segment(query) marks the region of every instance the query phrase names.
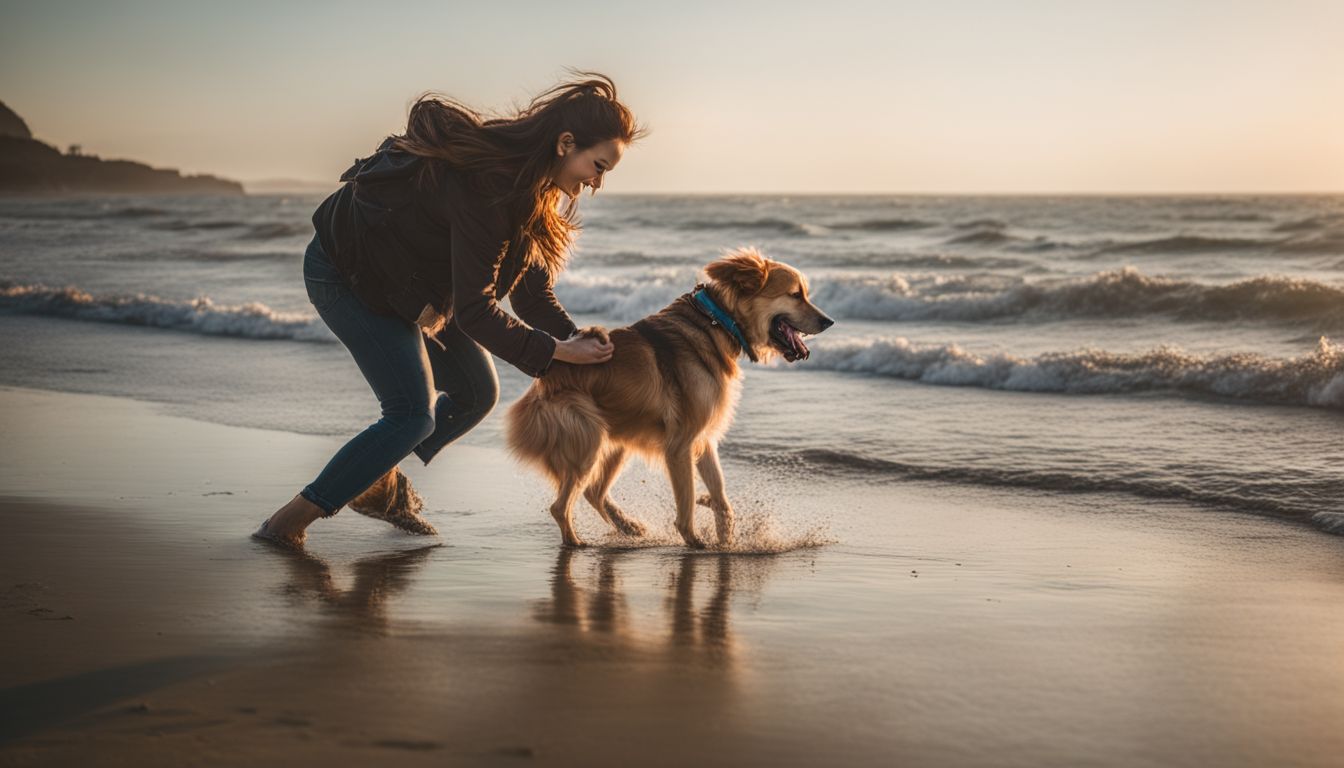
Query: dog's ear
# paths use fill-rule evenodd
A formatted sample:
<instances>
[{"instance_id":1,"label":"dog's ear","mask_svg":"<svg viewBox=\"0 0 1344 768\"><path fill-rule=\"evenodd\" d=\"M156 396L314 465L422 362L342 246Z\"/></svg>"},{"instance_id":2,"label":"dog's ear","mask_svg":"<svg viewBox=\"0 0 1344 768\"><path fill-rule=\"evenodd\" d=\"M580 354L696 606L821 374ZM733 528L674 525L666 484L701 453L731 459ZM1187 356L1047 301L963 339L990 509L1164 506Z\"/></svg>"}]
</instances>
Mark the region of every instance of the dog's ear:
<instances>
[{"instance_id":1,"label":"dog's ear","mask_svg":"<svg viewBox=\"0 0 1344 768\"><path fill-rule=\"evenodd\" d=\"M747 248L737 250L706 266L705 272L711 280L732 288L740 294L749 296L758 293L765 285L769 275L771 262L754 249Z\"/></svg>"}]
</instances>

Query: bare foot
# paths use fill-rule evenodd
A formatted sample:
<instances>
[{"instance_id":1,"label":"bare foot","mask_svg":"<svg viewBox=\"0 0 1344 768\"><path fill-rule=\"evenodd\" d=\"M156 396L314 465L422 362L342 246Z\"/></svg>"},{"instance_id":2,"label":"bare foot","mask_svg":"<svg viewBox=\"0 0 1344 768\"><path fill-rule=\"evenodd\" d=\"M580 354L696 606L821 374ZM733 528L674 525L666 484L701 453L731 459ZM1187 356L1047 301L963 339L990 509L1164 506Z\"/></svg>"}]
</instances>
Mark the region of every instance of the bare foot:
<instances>
[{"instance_id":1,"label":"bare foot","mask_svg":"<svg viewBox=\"0 0 1344 768\"><path fill-rule=\"evenodd\" d=\"M303 553L306 540L306 533L301 531L296 535L282 536L271 531L269 527L270 521L264 521L259 528L251 534L251 538L263 541L285 549Z\"/></svg>"},{"instance_id":2,"label":"bare foot","mask_svg":"<svg viewBox=\"0 0 1344 768\"><path fill-rule=\"evenodd\" d=\"M324 515L323 510L300 495L296 495L294 499L278 510L254 533L253 537L273 542L294 549L302 549L306 539L305 529L313 522Z\"/></svg>"}]
</instances>

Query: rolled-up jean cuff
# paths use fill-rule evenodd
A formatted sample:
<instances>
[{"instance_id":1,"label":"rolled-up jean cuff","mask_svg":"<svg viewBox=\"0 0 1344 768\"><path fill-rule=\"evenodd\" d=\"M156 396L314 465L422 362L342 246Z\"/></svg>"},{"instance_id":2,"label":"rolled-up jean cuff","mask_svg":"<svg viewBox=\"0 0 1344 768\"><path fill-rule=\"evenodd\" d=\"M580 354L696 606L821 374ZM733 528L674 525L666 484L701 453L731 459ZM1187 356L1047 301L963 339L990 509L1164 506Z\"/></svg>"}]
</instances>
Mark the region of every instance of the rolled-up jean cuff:
<instances>
[{"instance_id":1,"label":"rolled-up jean cuff","mask_svg":"<svg viewBox=\"0 0 1344 768\"><path fill-rule=\"evenodd\" d=\"M331 517L335 515L339 509L339 505L334 505L322 498L313 491L311 486L307 486L300 491L300 495L304 498L320 508L323 512L323 517Z\"/></svg>"}]
</instances>

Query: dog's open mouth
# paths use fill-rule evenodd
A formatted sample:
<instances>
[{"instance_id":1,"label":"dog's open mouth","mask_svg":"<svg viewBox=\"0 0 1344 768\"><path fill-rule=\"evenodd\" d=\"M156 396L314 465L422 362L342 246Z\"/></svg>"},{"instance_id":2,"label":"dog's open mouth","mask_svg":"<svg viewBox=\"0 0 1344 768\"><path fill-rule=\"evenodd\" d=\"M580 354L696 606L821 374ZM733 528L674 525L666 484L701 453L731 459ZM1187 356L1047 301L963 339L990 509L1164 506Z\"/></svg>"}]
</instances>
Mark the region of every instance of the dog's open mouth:
<instances>
[{"instance_id":1,"label":"dog's open mouth","mask_svg":"<svg viewBox=\"0 0 1344 768\"><path fill-rule=\"evenodd\" d=\"M788 323L784 315L777 315L772 322L770 334L770 341L783 355L790 362L808 358L810 354L809 349L802 340L803 334L797 329Z\"/></svg>"}]
</instances>

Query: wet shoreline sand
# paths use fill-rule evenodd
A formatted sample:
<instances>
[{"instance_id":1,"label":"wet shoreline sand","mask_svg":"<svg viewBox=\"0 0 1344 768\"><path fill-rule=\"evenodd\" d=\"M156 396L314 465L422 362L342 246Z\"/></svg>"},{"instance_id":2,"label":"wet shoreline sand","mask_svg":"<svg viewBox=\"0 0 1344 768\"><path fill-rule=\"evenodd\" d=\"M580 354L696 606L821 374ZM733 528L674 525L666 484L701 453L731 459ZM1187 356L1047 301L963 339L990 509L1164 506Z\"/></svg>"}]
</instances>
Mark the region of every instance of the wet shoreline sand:
<instances>
[{"instance_id":1,"label":"wet shoreline sand","mask_svg":"<svg viewBox=\"0 0 1344 768\"><path fill-rule=\"evenodd\" d=\"M287 554L246 538L259 520L293 493L338 441L216 425L163 415L156 406L121 399L0 388L0 520L0 635L7 639L0 685L0 764L300 765L360 762L383 764L634 764L1209 765L1328 765L1341 753L1344 671L1335 659L1344 637L1344 572L1336 538L1278 520L1093 495L1007 493L960 487L776 477L728 462L756 543L786 550L775 554L687 553L657 536L652 547L604 538L586 514L591 549L561 550L540 483L494 449L458 447L431 467L406 466L443 537L419 540L346 512L314 529L306 556ZM617 490L648 523L670 525L657 475L637 469Z\"/></svg>"}]
</instances>

